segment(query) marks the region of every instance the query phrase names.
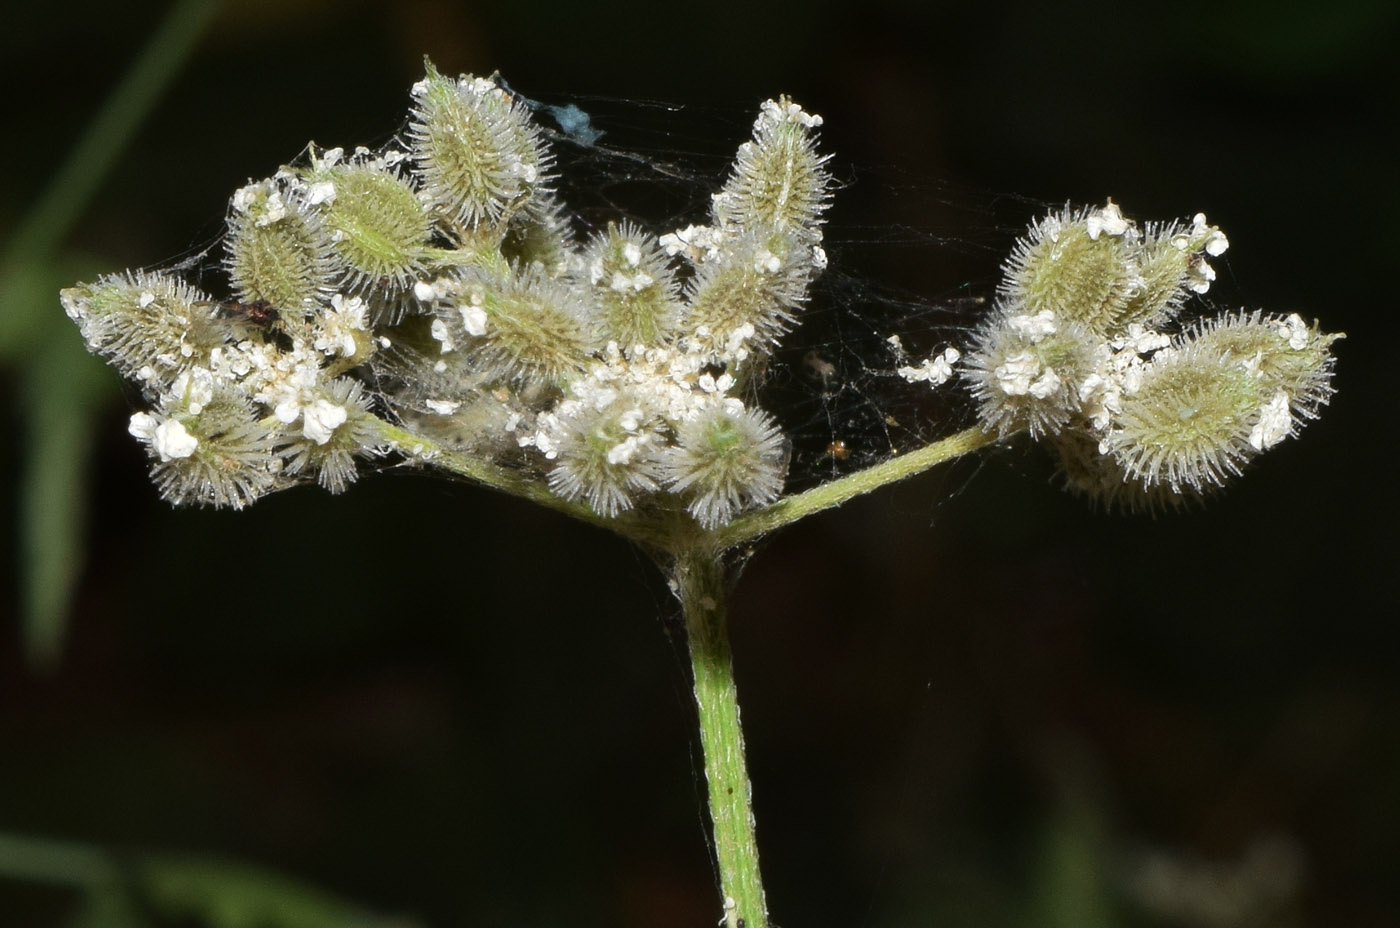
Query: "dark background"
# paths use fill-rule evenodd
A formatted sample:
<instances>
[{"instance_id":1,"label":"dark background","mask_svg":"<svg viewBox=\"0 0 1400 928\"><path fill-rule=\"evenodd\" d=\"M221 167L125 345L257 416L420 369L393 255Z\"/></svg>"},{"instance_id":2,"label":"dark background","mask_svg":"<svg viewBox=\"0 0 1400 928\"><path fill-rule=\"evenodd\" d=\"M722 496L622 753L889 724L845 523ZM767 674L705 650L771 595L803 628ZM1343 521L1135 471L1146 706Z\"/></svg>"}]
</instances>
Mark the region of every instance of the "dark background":
<instances>
[{"instance_id":1,"label":"dark background","mask_svg":"<svg viewBox=\"0 0 1400 928\"><path fill-rule=\"evenodd\" d=\"M286 1L229 4L64 245L113 269L164 263L215 238L231 190L293 158L306 142L379 144L398 127L425 52L446 72L503 73L522 94L591 108L610 141L689 153L718 179L761 99L786 91L826 118L824 145L843 184L830 220L836 266L928 297L991 291L1016 229L1050 204L1115 200L1140 219L1208 214L1231 238L1213 300L1294 312L1341 331L1336 398L1324 417L1201 512L1153 519L1103 516L1055 490L1036 458L1002 452L911 481L779 533L749 563L737 591L732 625L771 910L782 926L1003 925L1116 924L1385 926L1400 921L1400 652L1394 622L1394 347L1399 200L1395 168L1397 6L1361 0L1287 11L1280 5L968 4L461 4ZM708 926L718 918L683 657L665 630L676 611L650 563L607 534L466 485L395 472L369 477L339 499L309 488L271 497L244 513L173 511L158 500L116 392L97 441L87 554L64 663L45 677L24 666L13 596L0 603L0 831L94 842L104 847L216 853L268 866L422 925ZM160 18L164 4L79 2L28 9L29 22L0 39L6 138L0 161L0 229L11 229ZM1161 852L1199 876L1234 874L1259 847L1285 848L1298 879L1262 879L1284 898L1230 922L1156 916L1128 889L1143 853ZM0 879L0 924L64 925L74 894ZM24 432L12 425L0 456L0 481L13 486ZM15 587L12 533L0 585Z\"/></svg>"}]
</instances>

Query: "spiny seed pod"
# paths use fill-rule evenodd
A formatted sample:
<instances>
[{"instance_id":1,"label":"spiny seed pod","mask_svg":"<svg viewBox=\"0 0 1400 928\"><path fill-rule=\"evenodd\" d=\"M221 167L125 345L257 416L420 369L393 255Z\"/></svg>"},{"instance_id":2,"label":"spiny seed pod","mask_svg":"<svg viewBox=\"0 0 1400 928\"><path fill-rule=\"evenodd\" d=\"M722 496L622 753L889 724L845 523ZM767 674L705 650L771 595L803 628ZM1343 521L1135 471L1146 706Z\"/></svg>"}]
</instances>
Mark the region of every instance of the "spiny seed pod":
<instances>
[{"instance_id":1,"label":"spiny seed pod","mask_svg":"<svg viewBox=\"0 0 1400 928\"><path fill-rule=\"evenodd\" d=\"M1034 436L1056 433L1081 411L1080 386L1095 369L1100 342L1083 326L1060 318L1046 310L1034 315L1002 309L980 333L966 360L964 376L970 381L984 430L1005 436L1025 428Z\"/></svg>"},{"instance_id":2,"label":"spiny seed pod","mask_svg":"<svg viewBox=\"0 0 1400 928\"><path fill-rule=\"evenodd\" d=\"M538 265L533 265L503 277L486 273L469 273L461 284L459 300L438 312L438 319L446 322L449 338L455 334L477 354L479 369L515 383L555 386L584 369L597 345L589 330L585 305L567 283L547 277Z\"/></svg>"},{"instance_id":3,"label":"spiny seed pod","mask_svg":"<svg viewBox=\"0 0 1400 928\"><path fill-rule=\"evenodd\" d=\"M1280 389L1286 393L1295 416L1301 419L1315 419L1334 391L1331 381L1335 360L1330 346L1343 335L1321 333L1316 323L1309 327L1297 314L1285 316L1240 312L1202 321L1179 339L1179 344L1194 344L1205 350L1216 351L1223 359L1243 365L1259 380L1261 392L1271 395Z\"/></svg>"},{"instance_id":4,"label":"spiny seed pod","mask_svg":"<svg viewBox=\"0 0 1400 928\"><path fill-rule=\"evenodd\" d=\"M499 253L509 264L524 265L533 263L541 265L550 276L559 276L567 272L573 252L573 238L569 216L563 203L552 191L537 189L523 207L511 216L505 235L499 245Z\"/></svg>"},{"instance_id":5,"label":"spiny seed pod","mask_svg":"<svg viewBox=\"0 0 1400 928\"><path fill-rule=\"evenodd\" d=\"M191 503L238 510L286 484L280 473L280 458L274 454L272 437L240 390L217 389L207 404L201 406L198 414L177 413L165 408L153 415L139 412L131 417L129 432L146 444L153 460L151 475L163 498L175 505Z\"/></svg>"},{"instance_id":6,"label":"spiny seed pod","mask_svg":"<svg viewBox=\"0 0 1400 928\"><path fill-rule=\"evenodd\" d=\"M1174 488L1167 483L1147 484L1128 472L1115 456L1100 452L1098 434L1088 429L1069 427L1052 436L1050 442L1059 459L1059 476L1065 489L1086 498L1092 506L1109 511L1156 514L1201 501L1215 487L1186 485Z\"/></svg>"},{"instance_id":7,"label":"spiny seed pod","mask_svg":"<svg viewBox=\"0 0 1400 928\"><path fill-rule=\"evenodd\" d=\"M331 237L336 258L343 267L342 278L336 285L345 291L364 294L387 290L390 295L402 294L422 271L422 250L430 243L431 221L411 185L392 168L378 159L337 163L329 158L314 165L305 178L311 188L327 184L334 193L321 199L321 218Z\"/></svg>"},{"instance_id":8,"label":"spiny seed pod","mask_svg":"<svg viewBox=\"0 0 1400 928\"><path fill-rule=\"evenodd\" d=\"M300 317L330 296L334 281L344 271L336 262L331 238L302 191L284 188L277 179L267 179L241 188L232 196L225 247L225 265L237 299L245 305L262 301L284 314Z\"/></svg>"},{"instance_id":9,"label":"spiny seed pod","mask_svg":"<svg viewBox=\"0 0 1400 928\"><path fill-rule=\"evenodd\" d=\"M322 429L319 433L313 430L309 438L305 428L285 438L280 452L286 459L285 473L290 476L314 475L321 486L333 494L342 493L358 477L354 457L365 454L374 447L374 436L369 426L370 418L368 403L361 384L347 378L339 378L326 385L324 397L313 404L313 416L318 417ZM303 411L303 420L307 419L308 413Z\"/></svg>"},{"instance_id":10,"label":"spiny seed pod","mask_svg":"<svg viewBox=\"0 0 1400 928\"><path fill-rule=\"evenodd\" d=\"M1137 232L1111 201L1104 209L1064 210L1049 215L1032 225L1027 236L1018 240L1006 264L1000 290L1004 303L1022 307L1031 316L1048 310L1064 321L1074 322L1101 336L1116 334L1124 325L1125 311L1138 286L1137 251Z\"/></svg>"},{"instance_id":11,"label":"spiny seed pod","mask_svg":"<svg viewBox=\"0 0 1400 928\"><path fill-rule=\"evenodd\" d=\"M94 282L63 290L59 296L67 314L78 324L89 351L106 358L125 376L145 383L168 382L180 371L207 362L210 352L224 343L229 327L217 316L218 306L199 290L168 274L139 271L124 275L107 275Z\"/></svg>"},{"instance_id":12,"label":"spiny seed pod","mask_svg":"<svg viewBox=\"0 0 1400 928\"><path fill-rule=\"evenodd\" d=\"M817 155L814 129L822 124L821 117L805 113L800 107L785 96L764 103L753 130L753 139L739 147L733 172L713 202L713 216L716 227L752 230L767 226L794 233L809 243L820 240L820 215L828 203L830 178L824 166L829 156Z\"/></svg>"},{"instance_id":13,"label":"spiny seed pod","mask_svg":"<svg viewBox=\"0 0 1400 928\"><path fill-rule=\"evenodd\" d=\"M618 225L610 223L607 229L590 243L583 257L584 272L591 286L591 293L597 302L596 315L600 342L614 341L623 348L657 345L672 335L682 309L678 299L678 287L665 255L654 236L629 223Z\"/></svg>"},{"instance_id":14,"label":"spiny seed pod","mask_svg":"<svg viewBox=\"0 0 1400 928\"><path fill-rule=\"evenodd\" d=\"M549 475L550 488L566 499L584 499L595 512L610 517L634 507L636 495L657 491L660 474L658 453L662 439L646 424L644 412L623 397L602 409L585 406L577 410L563 425L564 436L557 449L556 465Z\"/></svg>"},{"instance_id":15,"label":"spiny seed pod","mask_svg":"<svg viewBox=\"0 0 1400 928\"><path fill-rule=\"evenodd\" d=\"M428 62L426 78L413 87L414 104L408 135L423 184L423 198L431 210L456 226L470 228L482 222L500 223L546 184L550 160L527 109L489 79L463 77L456 79L444 77Z\"/></svg>"},{"instance_id":16,"label":"spiny seed pod","mask_svg":"<svg viewBox=\"0 0 1400 928\"><path fill-rule=\"evenodd\" d=\"M1119 329L1135 324L1152 327L1159 326L1174 317L1189 296L1206 292L1215 274L1204 257L1223 254L1229 243L1217 227L1206 225L1204 214L1197 214L1191 227L1174 222L1164 224L1149 223L1139 245L1136 260L1139 277L1138 285L1119 315Z\"/></svg>"},{"instance_id":17,"label":"spiny seed pod","mask_svg":"<svg viewBox=\"0 0 1400 928\"><path fill-rule=\"evenodd\" d=\"M735 412L719 403L678 426L676 445L668 450L662 465L668 489L689 498L687 509L704 528L711 529L727 523L743 510L775 501L781 491L785 476L787 455L782 433L770 417L761 410L753 408Z\"/></svg>"},{"instance_id":18,"label":"spiny seed pod","mask_svg":"<svg viewBox=\"0 0 1400 928\"><path fill-rule=\"evenodd\" d=\"M688 305L682 323L690 347L725 363L742 360L754 350L767 351L793 326L795 310L804 302L813 271L808 259L811 251L790 235L766 232L745 234L729 244L722 255L701 265L688 288Z\"/></svg>"},{"instance_id":19,"label":"spiny seed pod","mask_svg":"<svg viewBox=\"0 0 1400 928\"><path fill-rule=\"evenodd\" d=\"M1177 351L1160 353L1146 366L1139 389L1122 399L1122 406L1103 442L1103 449L1115 457L1128 474L1148 485L1165 484L1176 490L1222 484L1228 477L1239 474L1243 463L1276 440L1277 427L1264 423L1270 437L1264 438L1260 429L1265 417L1277 417L1277 391L1262 390L1260 382L1242 364L1233 363L1211 347L1189 344ZM1284 403L1284 435L1288 429Z\"/></svg>"}]
</instances>

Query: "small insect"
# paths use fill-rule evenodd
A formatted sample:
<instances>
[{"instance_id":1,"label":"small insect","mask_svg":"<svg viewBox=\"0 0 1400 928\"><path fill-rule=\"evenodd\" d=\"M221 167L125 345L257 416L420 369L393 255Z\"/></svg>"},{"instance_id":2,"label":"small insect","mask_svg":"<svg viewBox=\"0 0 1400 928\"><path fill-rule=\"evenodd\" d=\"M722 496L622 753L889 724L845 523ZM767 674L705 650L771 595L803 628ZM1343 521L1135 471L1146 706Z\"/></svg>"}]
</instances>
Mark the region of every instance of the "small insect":
<instances>
[{"instance_id":1,"label":"small insect","mask_svg":"<svg viewBox=\"0 0 1400 928\"><path fill-rule=\"evenodd\" d=\"M211 318L224 320L234 325L265 330L272 329L279 323L281 318L280 311L269 301L261 299L247 302L234 300L201 302L195 305L208 309Z\"/></svg>"},{"instance_id":2,"label":"small insect","mask_svg":"<svg viewBox=\"0 0 1400 928\"><path fill-rule=\"evenodd\" d=\"M260 328L268 328L280 321L280 311L267 300L255 300L250 302L229 301L219 304L216 314L222 317L247 323Z\"/></svg>"}]
</instances>

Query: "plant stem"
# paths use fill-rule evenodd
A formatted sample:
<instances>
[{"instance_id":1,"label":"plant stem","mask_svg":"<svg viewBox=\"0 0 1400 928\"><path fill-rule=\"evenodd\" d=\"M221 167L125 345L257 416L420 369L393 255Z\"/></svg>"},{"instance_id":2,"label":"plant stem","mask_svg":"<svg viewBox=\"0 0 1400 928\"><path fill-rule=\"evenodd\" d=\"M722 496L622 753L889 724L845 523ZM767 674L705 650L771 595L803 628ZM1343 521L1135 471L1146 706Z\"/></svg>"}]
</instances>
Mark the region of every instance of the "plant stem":
<instances>
[{"instance_id":1,"label":"plant stem","mask_svg":"<svg viewBox=\"0 0 1400 928\"><path fill-rule=\"evenodd\" d=\"M612 531L646 548L668 549L674 533L668 524L656 525L628 512L612 518L598 514L585 504L567 500L553 493L545 482L526 476L478 456L450 449L425 436L381 419L376 421L374 429L381 439L412 460L444 470L502 492L522 498L586 522Z\"/></svg>"},{"instance_id":2,"label":"plant stem","mask_svg":"<svg viewBox=\"0 0 1400 928\"><path fill-rule=\"evenodd\" d=\"M678 554L672 569L686 624L708 791L708 799L727 928L767 928L768 920L760 872L751 799L738 702L727 630L725 570L721 560L702 551L693 550Z\"/></svg>"},{"instance_id":3,"label":"plant stem","mask_svg":"<svg viewBox=\"0 0 1400 928\"><path fill-rule=\"evenodd\" d=\"M828 481L802 493L782 498L771 505L740 516L712 533L709 541L715 551L729 550L806 516L833 507L885 485L912 477L938 464L961 456L996 441L998 436L976 426L838 479Z\"/></svg>"}]
</instances>

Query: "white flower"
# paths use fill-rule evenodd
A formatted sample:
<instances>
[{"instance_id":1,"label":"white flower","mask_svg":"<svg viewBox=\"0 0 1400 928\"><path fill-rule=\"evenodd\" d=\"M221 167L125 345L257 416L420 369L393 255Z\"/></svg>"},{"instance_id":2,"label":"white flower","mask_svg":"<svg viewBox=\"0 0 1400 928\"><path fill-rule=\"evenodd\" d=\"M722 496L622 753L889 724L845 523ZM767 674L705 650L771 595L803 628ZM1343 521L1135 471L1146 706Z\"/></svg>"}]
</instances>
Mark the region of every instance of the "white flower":
<instances>
[{"instance_id":1,"label":"white flower","mask_svg":"<svg viewBox=\"0 0 1400 928\"><path fill-rule=\"evenodd\" d=\"M202 368L193 368L181 372L171 387L169 393L177 403L183 403L188 412L197 416L213 398L214 376L210 370Z\"/></svg>"},{"instance_id":2,"label":"white flower","mask_svg":"<svg viewBox=\"0 0 1400 928\"><path fill-rule=\"evenodd\" d=\"M151 442L155 429L159 423L158 419L145 412L140 412L132 415L129 420L128 430L131 435L144 442Z\"/></svg>"},{"instance_id":3,"label":"white flower","mask_svg":"<svg viewBox=\"0 0 1400 928\"><path fill-rule=\"evenodd\" d=\"M1287 392L1279 389L1262 408L1260 412L1260 418L1251 431L1248 442L1257 450L1262 451L1273 447L1289 435L1291 428L1290 404Z\"/></svg>"},{"instance_id":4,"label":"white flower","mask_svg":"<svg viewBox=\"0 0 1400 928\"><path fill-rule=\"evenodd\" d=\"M697 264L715 257L719 254L724 240L724 233L707 226L692 225L675 232L662 235L657 242L669 256L674 256L683 252L693 262Z\"/></svg>"},{"instance_id":5,"label":"white flower","mask_svg":"<svg viewBox=\"0 0 1400 928\"><path fill-rule=\"evenodd\" d=\"M609 288L617 292L624 292L628 290L640 291L654 283L654 279L644 271L639 271L632 275L627 275L619 271L615 271Z\"/></svg>"},{"instance_id":6,"label":"white flower","mask_svg":"<svg viewBox=\"0 0 1400 928\"><path fill-rule=\"evenodd\" d=\"M909 383L928 382L931 387L936 387L946 382L952 375L952 365L959 360L960 354L955 348L949 347L942 353L926 359L917 366L905 366L897 369L897 373Z\"/></svg>"},{"instance_id":7,"label":"white flower","mask_svg":"<svg viewBox=\"0 0 1400 928\"><path fill-rule=\"evenodd\" d=\"M1045 399L1055 394L1061 387L1063 382L1052 368L1047 368L1042 375L1030 384L1028 393L1038 399Z\"/></svg>"},{"instance_id":8,"label":"white flower","mask_svg":"<svg viewBox=\"0 0 1400 928\"><path fill-rule=\"evenodd\" d=\"M452 352L455 348L455 344L448 329L446 322L441 319L434 319L430 326L430 333L433 338L441 343L440 353L445 353Z\"/></svg>"},{"instance_id":9,"label":"white flower","mask_svg":"<svg viewBox=\"0 0 1400 928\"><path fill-rule=\"evenodd\" d=\"M1128 328L1126 335L1111 339L1110 344L1116 351L1130 350L1138 354L1147 354L1170 345L1170 337L1162 333L1149 329L1138 323L1131 323Z\"/></svg>"},{"instance_id":10,"label":"white flower","mask_svg":"<svg viewBox=\"0 0 1400 928\"><path fill-rule=\"evenodd\" d=\"M1311 339L1311 332L1308 326L1298 314L1294 313L1289 315L1286 319L1273 322L1273 326L1281 338L1285 339L1293 350L1302 350L1307 347Z\"/></svg>"},{"instance_id":11,"label":"white flower","mask_svg":"<svg viewBox=\"0 0 1400 928\"><path fill-rule=\"evenodd\" d=\"M822 125L823 119L820 115L806 113L798 104L788 101L785 105L777 101L769 100L763 103L757 123L759 127L765 122L777 125L783 122L795 122L807 128L814 128Z\"/></svg>"},{"instance_id":12,"label":"white flower","mask_svg":"<svg viewBox=\"0 0 1400 928\"><path fill-rule=\"evenodd\" d=\"M367 331L366 305L360 297L345 298L343 294L337 293L332 298L332 308L323 314L320 320L320 332L313 342L314 348L327 354L353 357L357 351L357 342L355 333Z\"/></svg>"},{"instance_id":13,"label":"white flower","mask_svg":"<svg viewBox=\"0 0 1400 928\"><path fill-rule=\"evenodd\" d=\"M333 202L336 197L336 191L334 183L328 180L311 183L307 188L308 196L307 202L311 205L316 205Z\"/></svg>"},{"instance_id":14,"label":"white flower","mask_svg":"<svg viewBox=\"0 0 1400 928\"><path fill-rule=\"evenodd\" d=\"M998 386L1005 395L1016 396L1026 395L1031 392L1031 383L1041 372L1041 363L1031 352L1020 352L1007 358L1004 363L994 369L993 376Z\"/></svg>"},{"instance_id":15,"label":"white flower","mask_svg":"<svg viewBox=\"0 0 1400 928\"><path fill-rule=\"evenodd\" d=\"M198 446L198 440L191 435L179 421L170 418L157 426L153 435L152 446L163 462L179 458L186 458L192 455Z\"/></svg>"},{"instance_id":16,"label":"white flower","mask_svg":"<svg viewBox=\"0 0 1400 928\"><path fill-rule=\"evenodd\" d=\"M1021 314L1011 316L1006 319L1006 325L1012 331L1028 337L1032 343L1037 343L1057 331L1057 327L1055 314L1049 310L1043 310L1035 315Z\"/></svg>"},{"instance_id":17,"label":"white flower","mask_svg":"<svg viewBox=\"0 0 1400 928\"><path fill-rule=\"evenodd\" d=\"M267 180L245 186L234 193L232 205L236 212L245 213L256 211L255 225L261 227L273 224L287 215L287 207L280 190Z\"/></svg>"},{"instance_id":18,"label":"white flower","mask_svg":"<svg viewBox=\"0 0 1400 928\"><path fill-rule=\"evenodd\" d=\"M766 249L760 249L754 257L753 266L755 271L759 273L776 273L781 269L782 265L780 258Z\"/></svg>"},{"instance_id":19,"label":"white flower","mask_svg":"<svg viewBox=\"0 0 1400 928\"><path fill-rule=\"evenodd\" d=\"M1186 287L1197 294L1204 294L1209 291L1211 283L1216 279L1216 273L1210 265L1202 259L1193 263Z\"/></svg>"},{"instance_id":20,"label":"white flower","mask_svg":"<svg viewBox=\"0 0 1400 928\"><path fill-rule=\"evenodd\" d=\"M486 334L487 315L483 307L483 295L478 291L472 291L467 305L458 307L464 327L469 335L476 337L480 337Z\"/></svg>"},{"instance_id":21,"label":"white flower","mask_svg":"<svg viewBox=\"0 0 1400 928\"><path fill-rule=\"evenodd\" d=\"M136 413L130 418L128 433L150 445L164 463L172 460L190 457L198 447L198 440L188 432L179 421L172 419L160 419L145 413Z\"/></svg>"},{"instance_id":22,"label":"white flower","mask_svg":"<svg viewBox=\"0 0 1400 928\"><path fill-rule=\"evenodd\" d=\"M1229 248L1228 238L1219 229L1208 225L1204 213L1197 213L1193 218L1192 238L1198 241L1205 237L1199 245L1207 254L1217 258Z\"/></svg>"},{"instance_id":23,"label":"white flower","mask_svg":"<svg viewBox=\"0 0 1400 928\"><path fill-rule=\"evenodd\" d=\"M347 411L344 406L334 404L324 399L319 399L302 408L303 428L303 436L319 445L325 445L330 439L335 429L347 420Z\"/></svg>"},{"instance_id":24,"label":"white flower","mask_svg":"<svg viewBox=\"0 0 1400 928\"><path fill-rule=\"evenodd\" d=\"M1097 240L1100 234L1107 234L1114 237L1122 236L1128 231L1130 224L1123 216L1118 205L1109 200L1106 206L1090 214L1086 220L1086 229L1091 240Z\"/></svg>"},{"instance_id":25,"label":"white flower","mask_svg":"<svg viewBox=\"0 0 1400 928\"><path fill-rule=\"evenodd\" d=\"M449 281L445 278L440 278L431 282L422 280L415 282L413 290L416 298L425 303L444 298L448 291Z\"/></svg>"}]
</instances>

